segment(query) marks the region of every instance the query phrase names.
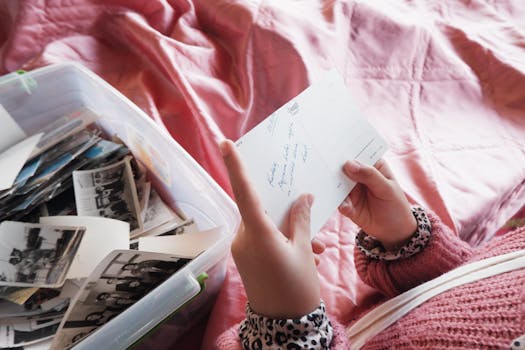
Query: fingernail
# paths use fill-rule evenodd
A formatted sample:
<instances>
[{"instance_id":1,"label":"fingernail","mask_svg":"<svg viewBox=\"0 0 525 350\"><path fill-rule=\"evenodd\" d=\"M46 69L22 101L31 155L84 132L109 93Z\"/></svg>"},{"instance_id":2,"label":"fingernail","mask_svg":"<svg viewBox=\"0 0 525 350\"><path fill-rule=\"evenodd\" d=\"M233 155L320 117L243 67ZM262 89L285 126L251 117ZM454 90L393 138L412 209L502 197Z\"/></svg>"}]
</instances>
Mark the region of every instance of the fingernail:
<instances>
[{"instance_id":1,"label":"fingernail","mask_svg":"<svg viewBox=\"0 0 525 350\"><path fill-rule=\"evenodd\" d=\"M313 203L314 197L312 194L307 194L306 197L306 202L309 208L311 208Z\"/></svg>"},{"instance_id":2,"label":"fingernail","mask_svg":"<svg viewBox=\"0 0 525 350\"><path fill-rule=\"evenodd\" d=\"M229 151L227 143L228 143L228 140L224 140L219 144L219 148L222 156L224 157L228 155Z\"/></svg>"},{"instance_id":3,"label":"fingernail","mask_svg":"<svg viewBox=\"0 0 525 350\"><path fill-rule=\"evenodd\" d=\"M353 160L351 161L347 161L345 164L345 168L350 172L354 173L359 171L361 167L359 163L357 161Z\"/></svg>"},{"instance_id":4,"label":"fingernail","mask_svg":"<svg viewBox=\"0 0 525 350\"><path fill-rule=\"evenodd\" d=\"M352 212L353 211L353 207L347 203L343 203L338 207L339 211L343 214L348 214Z\"/></svg>"}]
</instances>

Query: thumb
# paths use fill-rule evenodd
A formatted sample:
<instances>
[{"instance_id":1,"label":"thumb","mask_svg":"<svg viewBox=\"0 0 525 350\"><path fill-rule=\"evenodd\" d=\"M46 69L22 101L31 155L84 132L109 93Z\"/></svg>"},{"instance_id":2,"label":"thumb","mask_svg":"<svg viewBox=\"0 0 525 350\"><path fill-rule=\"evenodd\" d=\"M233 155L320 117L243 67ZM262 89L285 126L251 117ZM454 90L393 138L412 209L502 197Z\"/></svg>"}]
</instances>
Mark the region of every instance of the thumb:
<instances>
[{"instance_id":1,"label":"thumb","mask_svg":"<svg viewBox=\"0 0 525 350\"><path fill-rule=\"evenodd\" d=\"M304 240L305 241L310 242L310 221L311 209L313 202L313 195L309 194L303 194L294 202L290 211L289 218L289 233L288 238L292 241Z\"/></svg>"},{"instance_id":2,"label":"thumb","mask_svg":"<svg viewBox=\"0 0 525 350\"><path fill-rule=\"evenodd\" d=\"M378 197L382 197L382 195L388 193L390 190L390 186L389 179L382 174L378 169L372 166L367 166L356 161L348 161L344 164L343 169L345 173L350 179L367 187L368 190L373 194Z\"/></svg>"}]
</instances>

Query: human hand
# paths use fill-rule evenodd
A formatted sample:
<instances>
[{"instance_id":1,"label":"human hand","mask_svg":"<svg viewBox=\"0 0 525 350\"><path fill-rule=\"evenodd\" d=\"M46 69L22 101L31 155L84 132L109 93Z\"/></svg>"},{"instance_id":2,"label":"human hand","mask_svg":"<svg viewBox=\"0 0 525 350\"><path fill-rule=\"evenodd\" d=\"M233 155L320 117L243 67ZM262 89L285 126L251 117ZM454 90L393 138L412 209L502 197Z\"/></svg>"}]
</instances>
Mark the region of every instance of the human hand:
<instances>
[{"instance_id":1,"label":"human hand","mask_svg":"<svg viewBox=\"0 0 525 350\"><path fill-rule=\"evenodd\" d=\"M411 211L409 203L403 192L385 161L381 158L374 167L364 165L355 161L347 161L343 167L345 174L357 184L349 195L339 207L339 211L359 226L368 234L380 241L386 250L394 250L406 242L413 235L417 228L417 222Z\"/></svg>"},{"instance_id":2,"label":"human hand","mask_svg":"<svg viewBox=\"0 0 525 350\"><path fill-rule=\"evenodd\" d=\"M313 200L313 195L302 195L292 204L284 232L279 231L266 214L256 193L249 181L237 150L231 141L224 141L220 146L242 219L241 226L232 243L231 251L246 290L247 296L253 311L261 315L273 318L299 318L313 311L320 304L320 288L310 238L310 211ZM318 253L325 248L316 242L313 246Z\"/></svg>"}]
</instances>

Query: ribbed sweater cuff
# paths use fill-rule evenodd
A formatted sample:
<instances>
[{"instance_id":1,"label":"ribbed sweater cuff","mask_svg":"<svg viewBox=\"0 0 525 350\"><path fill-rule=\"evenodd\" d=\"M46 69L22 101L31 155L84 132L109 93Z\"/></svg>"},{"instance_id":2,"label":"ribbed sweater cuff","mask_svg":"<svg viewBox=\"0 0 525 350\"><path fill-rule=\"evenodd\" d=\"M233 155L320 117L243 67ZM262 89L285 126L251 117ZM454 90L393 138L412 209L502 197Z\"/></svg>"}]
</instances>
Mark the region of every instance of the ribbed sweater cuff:
<instances>
[{"instance_id":1,"label":"ribbed sweater cuff","mask_svg":"<svg viewBox=\"0 0 525 350\"><path fill-rule=\"evenodd\" d=\"M380 290L387 296L394 296L440 275L460 265L469 258L472 253L469 245L460 239L433 213L427 210L427 214L432 226L432 235L425 249L409 258L390 261L382 261L367 257L358 248L354 249L355 262L357 271L363 281L369 285Z\"/></svg>"}]
</instances>

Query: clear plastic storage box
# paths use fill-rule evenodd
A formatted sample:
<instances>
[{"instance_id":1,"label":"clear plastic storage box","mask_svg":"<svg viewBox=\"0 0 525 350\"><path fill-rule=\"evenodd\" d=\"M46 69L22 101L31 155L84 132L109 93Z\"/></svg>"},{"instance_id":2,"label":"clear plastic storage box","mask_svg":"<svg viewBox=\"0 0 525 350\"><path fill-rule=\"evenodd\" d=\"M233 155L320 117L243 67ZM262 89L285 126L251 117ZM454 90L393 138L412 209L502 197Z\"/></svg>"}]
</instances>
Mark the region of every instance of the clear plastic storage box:
<instances>
[{"instance_id":1,"label":"clear plastic storage box","mask_svg":"<svg viewBox=\"0 0 525 350\"><path fill-rule=\"evenodd\" d=\"M239 216L235 204L215 182L167 132L159 127L137 106L102 79L84 67L74 63L63 63L40 68L22 75L12 74L0 78L0 102L25 132L30 135L55 119L81 106L86 106L102 116L98 125L110 135L117 134L131 150L136 158L140 159L147 167L152 184L170 206L179 208L189 217L194 218L200 230L222 226L222 239L132 306L93 333L74 348L77 349L125 349L140 341L160 324L160 329L142 344L152 344L151 348L160 349L172 345L182 334L205 316L212 306L226 273L226 261L232 236L239 222ZM152 342L156 339L163 339L162 343Z\"/></svg>"}]
</instances>

